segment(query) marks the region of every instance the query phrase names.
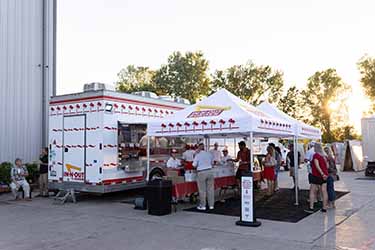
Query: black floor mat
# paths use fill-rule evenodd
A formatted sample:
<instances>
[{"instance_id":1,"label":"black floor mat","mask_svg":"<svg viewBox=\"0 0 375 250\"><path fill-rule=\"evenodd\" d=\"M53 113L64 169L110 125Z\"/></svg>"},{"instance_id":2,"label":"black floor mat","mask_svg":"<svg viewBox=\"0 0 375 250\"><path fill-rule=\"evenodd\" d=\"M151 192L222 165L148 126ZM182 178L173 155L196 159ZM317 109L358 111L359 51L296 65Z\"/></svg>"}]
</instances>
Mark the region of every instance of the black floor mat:
<instances>
[{"instance_id":1,"label":"black floor mat","mask_svg":"<svg viewBox=\"0 0 375 250\"><path fill-rule=\"evenodd\" d=\"M271 197L267 197L264 191L259 191L255 193L255 208L256 218L279 221L295 223L311 214L309 214L303 210L308 209L308 205L307 201L309 194L308 190L299 190L300 203L299 207L294 205L295 199L295 194L293 189L281 189ZM211 214L215 214L239 217L241 212L241 203L239 199L231 198L222 203L223 202L216 202L214 210L201 211L196 209L196 207L185 209L185 211L198 212ZM337 199L350 192L342 192L336 191L336 199ZM316 212L323 206L319 202L316 206Z\"/></svg>"},{"instance_id":2,"label":"black floor mat","mask_svg":"<svg viewBox=\"0 0 375 250\"><path fill-rule=\"evenodd\" d=\"M367 180L374 181L375 179L375 177L360 177L355 179L356 180Z\"/></svg>"}]
</instances>

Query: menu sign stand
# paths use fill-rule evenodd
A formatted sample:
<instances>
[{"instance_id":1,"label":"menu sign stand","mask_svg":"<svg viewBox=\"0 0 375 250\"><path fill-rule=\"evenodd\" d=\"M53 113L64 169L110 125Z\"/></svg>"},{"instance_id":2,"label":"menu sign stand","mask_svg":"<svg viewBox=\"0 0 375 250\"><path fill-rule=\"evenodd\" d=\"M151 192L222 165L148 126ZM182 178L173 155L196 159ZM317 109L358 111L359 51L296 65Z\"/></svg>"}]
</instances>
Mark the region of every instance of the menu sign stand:
<instances>
[{"instance_id":1,"label":"menu sign stand","mask_svg":"<svg viewBox=\"0 0 375 250\"><path fill-rule=\"evenodd\" d=\"M256 220L254 207L253 182L253 176L251 172L247 172L242 175L241 180L241 215L240 220L236 222L236 225L241 226L255 227L259 227L261 224L261 222Z\"/></svg>"}]
</instances>

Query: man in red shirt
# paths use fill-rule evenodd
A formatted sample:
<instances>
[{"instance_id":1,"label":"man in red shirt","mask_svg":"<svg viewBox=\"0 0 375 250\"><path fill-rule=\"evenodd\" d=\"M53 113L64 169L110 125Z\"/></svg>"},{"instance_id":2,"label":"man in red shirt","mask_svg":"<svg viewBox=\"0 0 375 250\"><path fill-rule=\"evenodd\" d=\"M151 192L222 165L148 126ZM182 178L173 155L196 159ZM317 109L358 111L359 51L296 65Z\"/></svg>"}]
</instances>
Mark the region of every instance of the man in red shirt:
<instances>
[{"instance_id":1,"label":"man in red shirt","mask_svg":"<svg viewBox=\"0 0 375 250\"><path fill-rule=\"evenodd\" d=\"M236 173L236 177L239 188L241 188L241 176L245 173L249 171L250 171L250 150L246 147L246 143L243 141L242 141L238 143L239 147L240 150L238 151L236 159L232 160L235 162L239 162L239 166L237 171Z\"/></svg>"}]
</instances>

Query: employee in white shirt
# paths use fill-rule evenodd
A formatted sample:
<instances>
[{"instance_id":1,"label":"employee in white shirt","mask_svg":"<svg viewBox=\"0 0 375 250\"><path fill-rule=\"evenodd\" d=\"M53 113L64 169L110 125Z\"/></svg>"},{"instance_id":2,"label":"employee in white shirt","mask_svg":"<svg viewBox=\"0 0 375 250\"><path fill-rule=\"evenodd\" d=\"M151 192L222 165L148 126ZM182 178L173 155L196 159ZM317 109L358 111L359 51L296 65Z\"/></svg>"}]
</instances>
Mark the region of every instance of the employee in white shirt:
<instances>
[{"instance_id":1,"label":"employee in white shirt","mask_svg":"<svg viewBox=\"0 0 375 250\"><path fill-rule=\"evenodd\" d=\"M214 209L214 174L212 169L213 161L214 161L213 154L204 150L204 144L200 143L196 154L193 162L193 166L196 167L198 174L197 182L198 186L200 201L200 205L196 208L199 210L206 210L206 199L208 200L209 210Z\"/></svg>"},{"instance_id":2,"label":"employee in white shirt","mask_svg":"<svg viewBox=\"0 0 375 250\"><path fill-rule=\"evenodd\" d=\"M186 146L186 150L182 155L182 159L184 160L185 170L191 170L193 169L193 165L192 164L194 159L195 151L196 150L193 150L191 146L187 144Z\"/></svg>"},{"instance_id":3,"label":"employee in white shirt","mask_svg":"<svg viewBox=\"0 0 375 250\"><path fill-rule=\"evenodd\" d=\"M231 156L229 156L228 151L227 147L226 149L225 147L222 151L223 155L221 157L221 164L228 166L233 166L233 161Z\"/></svg>"},{"instance_id":4,"label":"employee in white shirt","mask_svg":"<svg viewBox=\"0 0 375 250\"><path fill-rule=\"evenodd\" d=\"M167 162L167 168L177 169L181 170L179 172L180 175L184 175L184 171L183 168L181 168L182 165L180 159L177 159L176 154L177 156L177 151L176 149L172 149L171 152L170 157Z\"/></svg>"},{"instance_id":5,"label":"employee in white shirt","mask_svg":"<svg viewBox=\"0 0 375 250\"><path fill-rule=\"evenodd\" d=\"M218 149L218 145L219 146L217 142L215 142L214 145L214 149L210 150L210 152L213 156L214 162L214 164L218 164L220 162L221 158L221 153Z\"/></svg>"}]
</instances>

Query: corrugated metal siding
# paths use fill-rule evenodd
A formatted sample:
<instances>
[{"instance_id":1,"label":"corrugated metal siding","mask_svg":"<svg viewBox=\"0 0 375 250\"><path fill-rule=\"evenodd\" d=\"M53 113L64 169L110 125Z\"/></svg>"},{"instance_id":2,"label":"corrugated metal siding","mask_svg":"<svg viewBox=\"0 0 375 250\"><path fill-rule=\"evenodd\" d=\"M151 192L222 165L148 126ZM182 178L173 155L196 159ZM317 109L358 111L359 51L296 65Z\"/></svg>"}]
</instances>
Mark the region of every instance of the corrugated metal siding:
<instances>
[{"instance_id":1,"label":"corrugated metal siding","mask_svg":"<svg viewBox=\"0 0 375 250\"><path fill-rule=\"evenodd\" d=\"M42 98L43 94L42 79L43 32L43 4L42 0L0 0L0 162L5 161L13 161L17 156L23 159L27 162L32 161L37 159L42 145Z\"/></svg>"}]
</instances>

